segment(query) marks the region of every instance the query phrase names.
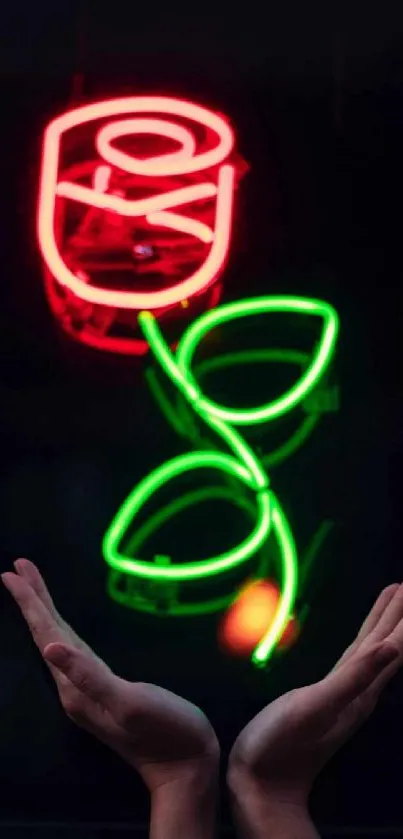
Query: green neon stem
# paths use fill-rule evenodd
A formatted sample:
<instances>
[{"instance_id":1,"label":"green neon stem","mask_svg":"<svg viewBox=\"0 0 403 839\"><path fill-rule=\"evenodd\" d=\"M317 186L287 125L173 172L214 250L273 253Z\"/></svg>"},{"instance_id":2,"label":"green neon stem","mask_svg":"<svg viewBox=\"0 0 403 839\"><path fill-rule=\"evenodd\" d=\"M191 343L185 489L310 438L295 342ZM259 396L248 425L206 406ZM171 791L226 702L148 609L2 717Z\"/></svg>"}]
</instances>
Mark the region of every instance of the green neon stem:
<instances>
[{"instance_id":1,"label":"green neon stem","mask_svg":"<svg viewBox=\"0 0 403 839\"><path fill-rule=\"evenodd\" d=\"M255 649L252 655L252 662L257 666L264 666L274 650L278 641L283 633L288 622L295 602L298 584L298 564L297 551L290 527L284 512L273 492L271 492L272 530L276 537L280 553L282 570L282 586L281 595L277 610L269 629Z\"/></svg>"},{"instance_id":2,"label":"green neon stem","mask_svg":"<svg viewBox=\"0 0 403 839\"><path fill-rule=\"evenodd\" d=\"M262 467L260 462L254 454L251 448L241 436L230 426L215 417L206 414L200 409L199 414L205 417L205 422L220 435L230 448L239 458L245 465L253 479L253 489L258 490L266 488L269 483L269 478Z\"/></svg>"},{"instance_id":3,"label":"green neon stem","mask_svg":"<svg viewBox=\"0 0 403 839\"><path fill-rule=\"evenodd\" d=\"M255 489L253 478L246 468L231 456L217 452L195 452L174 458L152 472L135 487L117 513L105 535L103 543L103 552L107 563L117 570L155 580L176 580L181 581L200 579L222 573L235 567L244 562L261 547L269 534L271 522L269 491L265 490L256 493L257 519L255 526L248 538L231 550L206 560L162 567L155 564L131 558L120 552L119 545L131 522L154 492L168 481L185 472L199 468L215 468L237 478L251 489Z\"/></svg>"},{"instance_id":4,"label":"green neon stem","mask_svg":"<svg viewBox=\"0 0 403 839\"><path fill-rule=\"evenodd\" d=\"M163 337L157 321L150 312L141 312L138 319L144 334L155 356L169 377L185 396L202 420L221 437L235 455L243 462L253 478L254 484L254 489L258 490L268 486L268 478L259 461L250 447L237 431L214 416L202 405L202 401L197 395L195 387L189 383L187 377L179 369L175 357Z\"/></svg>"},{"instance_id":5,"label":"green neon stem","mask_svg":"<svg viewBox=\"0 0 403 839\"><path fill-rule=\"evenodd\" d=\"M175 385L186 397L189 401L193 403L197 401L199 396L198 388L190 385L185 375L180 370L177 364L175 357L166 341L163 337L157 321L151 312L145 311L139 313L138 320L139 324L148 343L155 357L162 368Z\"/></svg>"},{"instance_id":6,"label":"green neon stem","mask_svg":"<svg viewBox=\"0 0 403 839\"><path fill-rule=\"evenodd\" d=\"M178 416L174 406L168 398L164 389L158 380L156 371L153 367L149 367L146 371L145 375L147 380L148 385L163 415L174 431L180 436L188 437L189 436L181 417Z\"/></svg>"},{"instance_id":7,"label":"green neon stem","mask_svg":"<svg viewBox=\"0 0 403 839\"><path fill-rule=\"evenodd\" d=\"M291 364L304 368L309 358L310 354L292 349L256 349L258 350L239 351L217 356L204 361L197 365L197 379L213 372L221 371L234 366L261 363L266 364L275 362ZM173 405L169 402L161 385L158 381L154 369L148 368L146 375L152 392L167 420L180 435L189 438L194 444L206 446L206 442L197 432L196 426L192 422L190 411L187 407L188 401L183 399L178 400L176 411ZM312 433L320 418L321 413L311 413L304 418L299 426L289 439L272 451L261 456L261 463L265 469L269 469L280 464L301 448Z\"/></svg>"}]
</instances>

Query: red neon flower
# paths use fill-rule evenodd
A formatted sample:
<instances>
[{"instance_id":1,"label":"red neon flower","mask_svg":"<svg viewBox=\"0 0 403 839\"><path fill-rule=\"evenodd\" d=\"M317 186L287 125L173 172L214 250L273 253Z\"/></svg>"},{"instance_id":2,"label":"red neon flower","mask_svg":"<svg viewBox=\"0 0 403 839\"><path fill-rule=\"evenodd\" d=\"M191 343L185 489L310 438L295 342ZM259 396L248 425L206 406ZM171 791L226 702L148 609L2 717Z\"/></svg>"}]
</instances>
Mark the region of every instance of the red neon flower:
<instances>
[{"instance_id":1,"label":"red neon flower","mask_svg":"<svg viewBox=\"0 0 403 839\"><path fill-rule=\"evenodd\" d=\"M236 170L233 151L234 139L232 130L223 117L195 104L167 97L141 96L98 102L69 111L51 122L45 131L38 211L38 239L47 272L47 287L53 309L60 317L68 295L70 302L70 320L74 319L74 311L81 323L80 339L97 346L97 333L103 335L98 345L122 351L136 351L133 339L106 337L118 311L121 325L134 324L137 310L151 309L163 312L203 292L213 284L223 268L229 249Z\"/></svg>"}]
</instances>

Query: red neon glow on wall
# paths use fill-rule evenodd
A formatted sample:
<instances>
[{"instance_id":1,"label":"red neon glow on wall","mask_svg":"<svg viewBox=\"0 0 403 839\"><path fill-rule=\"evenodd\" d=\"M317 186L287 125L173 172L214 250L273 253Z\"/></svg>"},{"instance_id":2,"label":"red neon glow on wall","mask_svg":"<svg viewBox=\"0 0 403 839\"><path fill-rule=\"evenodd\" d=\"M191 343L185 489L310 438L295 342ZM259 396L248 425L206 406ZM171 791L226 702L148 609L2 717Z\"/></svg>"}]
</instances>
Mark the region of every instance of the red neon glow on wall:
<instances>
[{"instance_id":1,"label":"red neon glow on wall","mask_svg":"<svg viewBox=\"0 0 403 839\"><path fill-rule=\"evenodd\" d=\"M82 304L80 317L86 321L84 309L93 312L92 306L103 307L105 322L116 310L135 314L139 309L166 310L203 292L216 281L224 266L230 243L234 187L239 168L235 163L233 130L223 117L199 105L170 97L140 96L98 102L75 109L56 118L47 126L44 136L37 223L39 244L47 272L47 290L55 313L63 295ZM79 339L94 344L83 326ZM127 348L127 339L118 337L115 349L119 346Z\"/></svg>"}]
</instances>

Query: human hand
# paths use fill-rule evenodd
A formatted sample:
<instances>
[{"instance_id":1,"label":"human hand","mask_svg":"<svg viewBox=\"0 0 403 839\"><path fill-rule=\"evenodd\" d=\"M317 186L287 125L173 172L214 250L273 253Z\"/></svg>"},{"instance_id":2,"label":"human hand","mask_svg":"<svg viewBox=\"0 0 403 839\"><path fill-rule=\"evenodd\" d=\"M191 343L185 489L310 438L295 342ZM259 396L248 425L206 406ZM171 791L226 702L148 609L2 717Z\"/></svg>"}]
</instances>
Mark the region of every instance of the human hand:
<instances>
[{"instance_id":1,"label":"human hand","mask_svg":"<svg viewBox=\"0 0 403 839\"><path fill-rule=\"evenodd\" d=\"M202 712L188 701L168 691L151 684L130 682L116 676L109 668L76 634L58 613L38 569L27 559L19 559L14 563L15 571L2 574L3 582L20 608L42 656L52 672L64 710L73 721L113 749L139 772L151 793L168 788L180 793L182 798L197 792L198 800L203 803L203 819L207 819L207 811L213 818L215 784L219 754L218 742L210 724Z\"/></svg>"},{"instance_id":2,"label":"human hand","mask_svg":"<svg viewBox=\"0 0 403 839\"><path fill-rule=\"evenodd\" d=\"M242 731L234 744L229 761L228 781L240 819L247 823L253 836L266 836L268 821L273 825L273 835L276 835L276 825L283 825L278 835L303 837L316 835L307 815L307 802L314 780L326 763L366 720L374 710L382 690L403 663L403 585L391 585L382 592L361 628L355 641L346 651L333 670L322 680L312 685L291 691L264 708Z\"/></svg>"}]
</instances>

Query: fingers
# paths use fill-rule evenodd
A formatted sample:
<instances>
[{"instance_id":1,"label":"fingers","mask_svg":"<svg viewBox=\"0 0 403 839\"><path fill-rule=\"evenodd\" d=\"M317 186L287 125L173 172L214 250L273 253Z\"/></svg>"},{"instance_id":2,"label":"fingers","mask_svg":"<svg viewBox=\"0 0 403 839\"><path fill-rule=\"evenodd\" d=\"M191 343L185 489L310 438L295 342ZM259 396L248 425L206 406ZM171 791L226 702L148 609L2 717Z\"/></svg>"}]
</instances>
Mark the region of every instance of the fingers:
<instances>
[{"instance_id":1,"label":"fingers","mask_svg":"<svg viewBox=\"0 0 403 839\"><path fill-rule=\"evenodd\" d=\"M90 653L92 652L89 646L82 640L62 617L55 607L53 600L43 579L37 567L30 560L20 558L15 561L14 566L19 576L24 578L34 590L39 598L57 623L62 631L64 636L64 641L68 644L70 643L86 650Z\"/></svg>"},{"instance_id":2,"label":"fingers","mask_svg":"<svg viewBox=\"0 0 403 839\"><path fill-rule=\"evenodd\" d=\"M322 682L317 684L316 701L321 708L328 707L333 714L337 714L365 692L371 689L387 670L400 660L399 650L388 641L377 645L366 646L362 652L358 652L326 677Z\"/></svg>"},{"instance_id":3,"label":"fingers","mask_svg":"<svg viewBox=\"0 0 403 839\"><path fill-rule=\"evenodd\" d=\"M363 624L356 638L357 643L361 643L369 634L375 630L389 605L400 588L399 584L392 584L383 590L377 599L372 609Z\"/></svg>"},{"instance_id":4,"label":"fingers","mask_svg":"<svg viewBox=\"0 0 403 839\"><path fill-rule=\"evenodd\" d=\"M44 657L47 662L58 670L77 688L79 694L83 694L96 703L108 710L115 716L124 696L124 681L115 676L104 662L90 655L84 650L58 642L49 644L45 647ZM71 709L73 716L75 709Z\"/></svg>"},{"instance_id":5,"label":"fingers","mask_svg":"<svg viewBox=\"0 0 403 839\"><path fill-rule=\"evenodd\" d=\"M61 617L57 611L46 585L37 567L30 561L24 558L20 558L13 563L17 573L29 583L45 606L58 623L61 623Z\"/></svg>"},{"instance_id":6,"label":"fingers","mask_svg":"<svg viewBox=\"0 0 403 839\"><path fill-rule=\"evenodd\" d=\"M356 652L359 647L365 640L369 640L369 636L374 632L374 638L371 637L371 641L375 639L375 634L379 633L380 623L398 592L403 587L396 583L385 588L380 594L371 610L364 621L355 640L346 650L336 665L335 670L342 665ZM394 610L394 619L399 620L399 610ZM401 602L402 610L400 617L403 617L403 601ZM377 636L377 640L383 640L382 636Z\"/></svg>"},{"instance_id":7,"label":"fingers","mask_svg":"<svg viewBox=\"0 0 403 839\"><path fill-rule=\"evenodd\" d=\"M112 674L108 667L87 648L79 649L74 646L74 638L71 639L71 647L66 642L66 633L63 620L61 627L56 618L57 613L41 576L33 564L23 560L18 562L19 573L7 572L1 575L4 584L11 594L19 607L30 629L32 636L42 655L59 684L63 685L66 678L90 697L98 697L97 701L110 695L116 698L116 688L114 694L112 689L116 683L125 683Z\"/></svg>"},{"instance_id":8,"label":"fingers","mask_svg":"<svg viewBox=\"0 0 403 839\"><path fill-rule=\"evenodd\" d=\"M375 627L371 630L370 635L367 634L365 641L371 641L371 643L381 642L387 638L391 639L394 631L403 618L403 584L396 588L386 607L381 614Z\"/></svg>"},{"instance_id":9,"label":"fingers","mask_svg":"<svg viewBox=\"0 0 403 839\"><path fill-rule=\"evenodd\" d=\"M371 687L368 693L377 701L387 685L402 667L403 661L401 656L399 656L386 667L377 677Z\"/></svg>"},{"instance_id":10,"label":"fingers","mask_svg":"<svg viewBox=\"0 0 403 839\"><path fill-rule=\"evenodd\" d=\"M387 642L389 644L399 651L399 656L383 671L379 674L372 687L372 693L377 698L388 683L403 665L403 618L388 637Z\"/></svg>"},{"instance_id":11,"label":"fingers","mask_svg":"<svg viewBox=\"0 0 403 839\"><path fill-rule=\"evenodd\" d=\"M46 645L52 642L63 640L62 632L56 621L40 599L29 583L18 575L11 572L6 572L1 575L4 584L11 594L19 607L29 627L34 640L42 654Z\"/></svg>"}]
</instances>

